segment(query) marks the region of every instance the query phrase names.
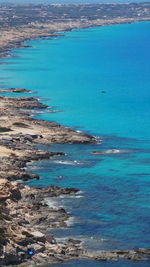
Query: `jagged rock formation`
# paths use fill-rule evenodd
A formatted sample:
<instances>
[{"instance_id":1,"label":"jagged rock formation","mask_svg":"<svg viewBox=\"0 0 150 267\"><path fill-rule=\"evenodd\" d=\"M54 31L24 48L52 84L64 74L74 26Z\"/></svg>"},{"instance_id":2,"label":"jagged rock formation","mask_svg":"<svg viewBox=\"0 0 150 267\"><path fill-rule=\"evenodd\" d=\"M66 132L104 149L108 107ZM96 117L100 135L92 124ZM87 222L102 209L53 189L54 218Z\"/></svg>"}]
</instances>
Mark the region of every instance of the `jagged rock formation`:
<instances>
[{"instance_id":1,"label":"jagged rock formation","mask_svg":"<svg viewBox=\"0 0 150 267\"><path fill-rule=\"evenodd\" d=\"M49 261L57 261L78 256L81 249L72 241L61 244L56 242L55 238L52 235L43 233L49 228L57 228L66 226L66 222L70 215L63 209L49 208L47 204L43 202L45 197L49 197L58 196L62 194L73 194L79 191L75 189L61 188L53 186L41 189L32 188L19 184L16 182L10 182L5 179L0 179L0 201L3 205L1 212L2 216L0 222L4 235L3 242L1 249L0 266L6 265L17 264L31 260L32 262L41 263ZM33 251L36 255L30 255L29 250Z\"/></svg>"}]
</instances>

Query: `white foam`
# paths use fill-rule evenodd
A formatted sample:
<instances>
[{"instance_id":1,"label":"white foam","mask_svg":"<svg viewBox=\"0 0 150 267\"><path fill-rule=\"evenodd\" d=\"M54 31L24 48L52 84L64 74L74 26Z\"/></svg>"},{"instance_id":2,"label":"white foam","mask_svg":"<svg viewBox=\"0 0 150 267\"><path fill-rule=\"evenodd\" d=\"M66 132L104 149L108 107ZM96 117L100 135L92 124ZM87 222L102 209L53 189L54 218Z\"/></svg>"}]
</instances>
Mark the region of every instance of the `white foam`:
<instances>
[{"instance_id":1,"label":"white foam","mask_svg":"<svg viewBox=\"0 0 150 267\"><path fill-rule=\"evenodd\" d=\"M62 204L61 206L59 202L56 198L46 198L45 201L50 208L58 209L59 208L63 208Z\"/></svg>"},{"instance_id":2,"label":"white foam","mask_svg":"<svg viewBox=\"0 0 150 267\"><path fill-rule=\"evenodd\" d=\"M111 150L106 150L104 153L108 154L106 153L111 154L123 153L127 153L131 152L129 153L133 152L129 150L117 149L109 149Z\"/></svg>"},{"instance_id":3,"label":"white foam","mask_svg":"<svg viewBox=\"0 0 150 267\"><path fill-rule=\"evenodd\" d=\"M81 195L75 195L77 194L73 195L62 195L58 197L61 199L73 198L77 199L85 197Z\"/></svg>"},{"instance_id":4,"label":"white foam","mask_svg":"<svg viewBox=\"0 0 150 267\"><path fill-rule=\"evenodd\" d=\"M119 153L122 151L118 149L110 149L112 150L108 150L104 153L113 153L111 154Z\"/></svg>"},{"instance_id":5,"label":"white foam","mask_svg":"<svg viewBox=\"0 0 150 267\"><path fill-rule=\"evenodd\" d=\"M68 217L70 218L66 220L66 223L68 227L74 225L75 221L75 217L71 216L73 217Z\"/></svg>"},{"instance_id":6,"label":"white foam","mask_svg":"<svg viewBox=\"0 0 150 267\"><path fill-rule=\"evenodd\" d=\"M80 194L84 194L85 192L81 190L80 190L75 194L79 195Z\"/></svg>"},{"instance_id":7,"label":"white foam","mask_svg":"<svg viewBox=\"0 0 150 267\"><path fill-rule=\"evenodd\" d=\"M72 161L69 161L65 160L67 161L63 160L56 160L52 162L54 162L54 163L66 165L80 165L84 163L81 162L76 160Z\"/></svg>"}]
</instances>

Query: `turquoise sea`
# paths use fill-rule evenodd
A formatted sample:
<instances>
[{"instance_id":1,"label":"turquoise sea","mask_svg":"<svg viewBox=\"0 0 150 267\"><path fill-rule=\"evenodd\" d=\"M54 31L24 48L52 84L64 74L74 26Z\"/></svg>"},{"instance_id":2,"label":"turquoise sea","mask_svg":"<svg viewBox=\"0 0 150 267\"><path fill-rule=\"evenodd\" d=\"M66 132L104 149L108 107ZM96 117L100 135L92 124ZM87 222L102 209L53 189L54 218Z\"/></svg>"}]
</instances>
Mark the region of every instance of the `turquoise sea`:
<instances>
[{"instance_id":1,"label":"turquoise sea","mask_svg":"<svg viewBox=\"0 0 150 267\"><path fill-rule=\"evenodd\" d=\"M65 33L61 37L32 40L27 43L33 47L13 49L13 56L6 59L0 59L7 64L0 65L1 76L0 81L1 87L21 87L37 91L35 95L43 101L61 112L55 113L38 113L34 115L38 118L56 121L67 126L71 126L78 130L87 132L97 137L101 144L97 145L55 145L47 149L54 151L63 151L67 153L65 157L33 163L28 165L29 170L36 172L41 176L41 180L29 181L29 185L44 186L54 184L60 186L77 187L82 191L75 197L70 197L47 200L50 205L65 206L66 210L71 213L72 218L67 229L52 231L59 239L67 237L79 238L84 241L84 246L88 249L93 251L125 248L150 247L150 48L150 22L143 22L134 24L118 25L80 30ZM79 266L124 267L150 267L150 261L137 262L97 262L81 260L67 262L63 264L49 265L55 267ZM112 149L121 150L122 153L93 155L91 151L107 151Z\"/></svg>"}]
</instances>

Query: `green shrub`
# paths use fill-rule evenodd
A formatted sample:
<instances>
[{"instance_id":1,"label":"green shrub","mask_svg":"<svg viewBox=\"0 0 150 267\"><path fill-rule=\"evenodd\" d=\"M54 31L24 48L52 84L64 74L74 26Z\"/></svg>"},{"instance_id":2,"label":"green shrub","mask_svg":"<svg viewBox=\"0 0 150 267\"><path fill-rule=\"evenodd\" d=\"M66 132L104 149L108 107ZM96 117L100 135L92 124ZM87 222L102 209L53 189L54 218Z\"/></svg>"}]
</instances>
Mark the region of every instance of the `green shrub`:
<instances>
[{"instance_id":1,"label":"green shrub","mask_svg":"<svg viewBox=\"0 0 150 267\"><path fill-rule=\"evenodd\" d=\"M16 122L12 124L15 126L21 127L25 128L29 126L24 123L20 122Z\"/></svg>"},{"instance_id":2,"label":"green shrub","mask_svg":"<svg viewBox=\"0 0 150 267\"><path fill-rule=\"evenodd\" d=\"M0 127L0 132L6 132L13 131L9 128L3 127Z\"/></svg>"},{"instance_id":3,"label":"green shrub","mask_svg":"<svg viewBox=\"0 0 150 267\"><path fill-rule=\"evenodd\" d=\"M7 235L3 227L3 220L5 216L3 213L3 202L0 202L0 250L6 243L6 239Z\"/></svg>"}]
</instances>

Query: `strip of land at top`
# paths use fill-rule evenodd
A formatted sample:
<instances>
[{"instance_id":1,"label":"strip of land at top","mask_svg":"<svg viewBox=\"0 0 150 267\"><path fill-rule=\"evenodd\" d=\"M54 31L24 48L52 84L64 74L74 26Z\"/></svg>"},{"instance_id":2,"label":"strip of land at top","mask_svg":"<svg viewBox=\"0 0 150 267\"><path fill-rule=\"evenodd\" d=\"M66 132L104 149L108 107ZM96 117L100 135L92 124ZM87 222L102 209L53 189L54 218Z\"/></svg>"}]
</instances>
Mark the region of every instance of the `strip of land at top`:
<instances>
[{"instance_id":1,"label":"strip of land at top","mask_svg":"<svg viewBox=\"0 0 150 267\"><path fill-rule=\"evenodd\" d=\"M2 55L7 50L14 47L18 47L24 40L40 37L44 37L53 36L55 32L64 31L68 31L72 29L79 28L84 28L98 26L108 25L113 24L130 23L138 21L146 21L150 20L150 2L145 3L116 4L79 4L65 5L61 4L57 5L51 4L39 4L37 5L33 4L28 5L12 4L0 4L0 51Z\"/></svg>"}]
</instances>

